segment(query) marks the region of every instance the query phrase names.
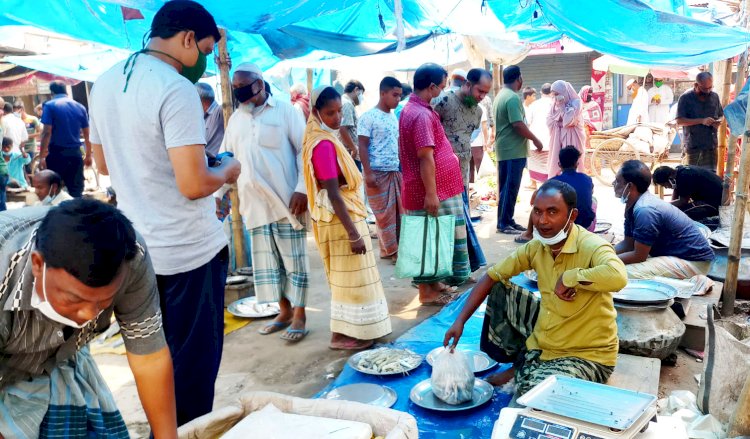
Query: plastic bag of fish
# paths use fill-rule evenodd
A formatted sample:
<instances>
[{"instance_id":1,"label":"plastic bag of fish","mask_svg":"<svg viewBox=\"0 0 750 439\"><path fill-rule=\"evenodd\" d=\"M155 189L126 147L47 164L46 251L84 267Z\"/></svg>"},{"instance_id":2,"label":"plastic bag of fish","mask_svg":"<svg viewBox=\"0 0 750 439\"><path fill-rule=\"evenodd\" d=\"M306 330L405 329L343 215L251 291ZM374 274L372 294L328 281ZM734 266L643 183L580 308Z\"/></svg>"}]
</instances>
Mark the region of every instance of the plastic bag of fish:
<instances>
[{"instance_id":1,"label":"plastic bag of fish","mask_svg":"<svg viewBox=\"0 0 750 439\"><path fill-rule=\"evenodd\" d=\"M402 373L407 373L421 364L422 360L421 356L407 349L395 349L386 347L363 352L357 356L356 369L363 372L379 375L384 375Z\"/></svg>"},{"instance_id":2,"label":"plastic bag of fish","mask_svg":"<svg viewBox=\"0 0 750 439\"><path fill-rule=\"evenodd\" d=\"M433 369L431 377L432 390L436 397L445 402L452 405L457 405L472 400L475 377L470 366L469 360L466 354L457 350L445 349L436 356L433 365Z\"/></svg>"}]
</instances>

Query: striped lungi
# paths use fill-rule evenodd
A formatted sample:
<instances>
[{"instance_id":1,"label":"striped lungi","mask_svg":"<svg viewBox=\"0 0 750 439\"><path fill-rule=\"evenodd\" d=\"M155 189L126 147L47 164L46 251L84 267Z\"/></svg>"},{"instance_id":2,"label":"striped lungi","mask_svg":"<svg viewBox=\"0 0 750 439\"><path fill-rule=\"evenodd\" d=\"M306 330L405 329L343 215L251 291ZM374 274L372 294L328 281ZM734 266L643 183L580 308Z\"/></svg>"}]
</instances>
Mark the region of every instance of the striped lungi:
<instances>
[{"instance_id":1,"label":"striped lungi","mask_svg":"<svg viewBox=\"0 0 750 439\"><path fill-rule=\"evenodd\" d=\"M462 195L457 195L441 202L438 211L438 216L451 215L455 216L455 232L453 259L453 269L452 276L448 278L422 277L418 278L414 278L414 283L419 284L434 283L442 281L446 281L452 285L461 285L470 277L470 268L467 241L466 217L464 211L464 203ZM406 215L423 217L427 215L424 210L410 211L407 210Z\"/></svg>"},{"instance_id":2,"label":"striped lungi","mask_svg":"<svg viewBox=\"0 0 750 439\"><path fill-rule=\"evenodd\" d=\"M521 396L543 381L549 376L558 375L604 384L614 371L614 367L602 365L602 364L576 357L565 357L544 361L540 359L542 350L532 350L525 353L523 366L517 370L515 375L517 387L516 395Z\"/></svg>"},{"instance_id":3,"label":"striped lungi","mask_svg":"<svg viewBox=\"0 0 750 439\"><path fill-rule=\"evenodd\" d=\"M309 285L309 275L310 269L306 249L306 229L295 230L287 218L273 223L254 228L250 231L253 266L254 288L258 303L278 302L283 298L288 299L294 307L304 307L306 303L306 298Z\"/></svg>"},{"instance_id":4,"label":"striped lungi","mask_svg":"<svg viewBox=\"0 0 750 439\"><path fill-rule=\"evenodd\" d=\"M111 393L87 348L78 351L75 357L57 365L50 374L7 385L0 390L0 433L6 439L27 438L128 438L129 434Z\"/></svg>"},{"instance_id":5,"label":"striped lungi","mask_svg":"<svg viewBox=\"0 0 750 439\"><path fill-rule=\"evenodd\" d=\"M710 269L711 261L689 261L679 258L671 256L662 256L658 257L650 257L644 262L626 265L627 274L629 279L651 279L655 277L663 277L677 279L688 279L698 275L706 275Z\"/></svg>"},{"instance_id":6,"label":"striped lungi","mask_svg":"<svg viewBox=\"0 0 750 439\"><path fill-rule=\"evenodd\" d=\"M381 259L397 255L401 217L404 212L401 202L401 188L402 176L400 171L378 171L372 170L372 174L375 178L377 187L373 188L366 185L367 198L376 220Z\"/></svg>"},{"instance_id":7,"label":"striped lungi","mask_svg":"<svg viewBox=\"0 0 750 439\"><path fill-rule=\"evenodd\" d=\"M313 223L313 230L324 265L331 291L331 331L361 340L373 340L391 333L391 323L388 308L374 254L367 224L364 218L352 218L359 234L364 238L367 251L364 255L352 254L348 233L336 214L330 222L317 221Z\"/></svg>"},{"instance_id":8,"label":"striped lungi","mask_svg":"<svg viewBox=\"0 0 750 439\"><path fill-rule=\"evenodd\" d=\"M548 169L549 151L539 151L535 149L531 149L528 154L528 158L527 165L531 179L540 182L545 182L548 178Z\"/></svg>"}]
</instances>

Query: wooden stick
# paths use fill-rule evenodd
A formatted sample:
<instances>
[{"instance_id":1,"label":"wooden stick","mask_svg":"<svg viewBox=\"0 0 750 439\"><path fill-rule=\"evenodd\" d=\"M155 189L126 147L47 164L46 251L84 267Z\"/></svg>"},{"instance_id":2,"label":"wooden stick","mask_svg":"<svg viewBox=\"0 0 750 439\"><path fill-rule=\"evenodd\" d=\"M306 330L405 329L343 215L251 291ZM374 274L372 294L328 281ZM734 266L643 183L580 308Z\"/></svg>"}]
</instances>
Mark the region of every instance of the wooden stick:
<instances>
[{"instance_id":1,"label":"wooden stick","mask_svg":"<svg viewBox=\"0 0 750 439\"><path fill-rule=\"evenodd\" d=\"M747 202L750 168L750 147L746 146L750 144L750 111L746 111L745 130L743 137L743 145L738 180L736 188L736 192L734 214L734 219L731 230L730 241L728 252L727 269L723 292L723 298L722 313L725 317L733 315L736 296L738 273L740 259L741 245L743 236L745 212Z\"/></svg>"},{"instance_id":2,"label":"wooden stick","mask_svg":"<svg viewBox=\"0 0 750 439\"><path fill-rule=\"evenodd\" d=\"M503 85L502 66L493 63L492 67L493 81L493 91L495 96L498 95Z\"/></svg>"},{"instance_id":3,"label":"wooden stick","mask_svg":"<svg viewBox=\"0 0 750 439\"><path fill-rule=\"evenodd\" d=\"M723 75L723 84L720 90L720 96L722 108L726 107L729 102L729 97L731 85L732 65L732 58L716 63L717 70L720 70ZM724 118L720 126L718 134L718 142L719 140L717 155L719 156L717 174L723 178L725 171L724 167L725 163L723 159L727 151L727 125L726 118Z\"/></svg>"},{"instance_id":4,"label":"wooden stick","mask_svg":"<svg viewBox=\"0 0 750 439\"><path fill-rule=\"evenodd\" d=\"M236 185L233 185L230 191L231 209L231 226L233 242L233 250L236 270L247 266L247 255L245 254L244 233L244 228L242 218L240 212L240 203ZM225 129L233 112L233 101L231 83L229 75L229 61L227 46L227 37L225 29L220 28L221 39L218 44L219 52L219 63L222 98L222 106Z\"/></svg>"},{"instance_id":5,"label":"wooden stick","mask_svg":"<svg viewBox=\"0 0 750 439\"><path fill-rule=\"evenodd\" d=\"M740 133L731 133L727 154L727 163L724 176L722 200L725 206L731 204L731 191L733 186L736 155L736 148ZM747 52L743 52L740 56L737 68L737 72L735 86L735 96L737 96L744 86L746 78L745 73L747 65Z\"/></svg>"},{"instance_id":6,"label":"wooden stick","mask_svg":"<svg viewBox=\"0 0 750 439\"><path fill-rule=\"evenodd\" d=\"M736 437L750 435L750 376L749 374L740 394L739 399L729 423L727 437Z\"/></svg>"},{"instance_id":7,"label":"wooden stick","mask_svg":"<svg viewBox=\"0 0 750 439\"><path fill-rule=\"evenodd\" d=\"M313 87L313 69L309 67L306 71L307 75L306 79L306 83L308 91L308 96L312 97ZM312 102L312 98L311 98L309 103L310 109L311 110L314 103Z\"/></svg>"}]
</instances>

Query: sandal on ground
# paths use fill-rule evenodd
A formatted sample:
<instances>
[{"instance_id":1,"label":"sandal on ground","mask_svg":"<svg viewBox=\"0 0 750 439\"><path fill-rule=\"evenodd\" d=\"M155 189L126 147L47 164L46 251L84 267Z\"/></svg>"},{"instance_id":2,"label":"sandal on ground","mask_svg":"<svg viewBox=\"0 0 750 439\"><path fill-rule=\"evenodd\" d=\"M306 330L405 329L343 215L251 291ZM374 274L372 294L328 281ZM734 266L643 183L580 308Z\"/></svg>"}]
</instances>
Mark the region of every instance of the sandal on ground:
<instances>
[{"instance_id":1,"label":"sandal on ground","mask_svg":"<svg viewBox=\"0 0 750 439\"><path fill-rule=\"evenodd\" d=\"M449 294L445 293L441 293L438 298L430 302L426 302L419 304L422 306L443 306L449 304L455 300L456 296Z\"/></svg>"},{"instance_id":2,"label":"sandal on ground","mask_svg":"<svg viewBox=\"0 0 750 439\"><path fill-rule=\"evenodd\" d=\"M374 345L374 340L349 340L349 341L338 343L332 343L329 345L329 349L334 350L362 350L370 348Z\"/></svg>"},{"instance_id":3,"label":"sandal on ground","mask_svg":"<svg viewBox=\"0 0 750 439\"><path fill-rule=\"evenodd\" d=\"M524 244L529 242L533 239L526 238L520 235L513 239L515 243Z\"/></svg>"},{"instance_id":4,"label":"sandal on ground","mask_svg":"<svg viewBox=\"0 0 750 439\"><path fill-rule=\"evenodd\" d=\"M278 322L274 321L266 325L257 331L262 335L267 335L275 333L285 329L291 325L291 321L285 322Z\"/></svg>"},{"instance_id":5,"label":"sandal on ground","mask_svg":"<svg viewBox=\"0 0 750 439\"><path fill-rule=\"evenodd\" d=\"M305 338L309 334L309 330L305 329L294 329L288 328L280 337L281 339L291 343L295 343L299 342Z\"/></svg>"},{"instance_id":6,"label":"sandal on ground","mask_svg":"<svg viewBox=\"0 0 750 439\"><path fill-rule=\"evenodd\" d=\"M507 226L501 229L497 229L496 232L502 234L514 235L518 235L522 233L521 231L517 230L511 226Z\"/></svg>"}]
</instances>

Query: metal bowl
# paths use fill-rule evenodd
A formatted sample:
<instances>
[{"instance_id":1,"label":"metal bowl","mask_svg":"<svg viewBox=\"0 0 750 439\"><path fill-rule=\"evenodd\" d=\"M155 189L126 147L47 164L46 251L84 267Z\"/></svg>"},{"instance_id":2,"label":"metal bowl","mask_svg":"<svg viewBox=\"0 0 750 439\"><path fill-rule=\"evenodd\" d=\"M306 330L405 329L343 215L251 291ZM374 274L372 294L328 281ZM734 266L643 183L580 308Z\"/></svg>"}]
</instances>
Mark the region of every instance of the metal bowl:
<instances>
[{"instance_id":1,"label":"metal bowl","mask_svg":"<svg viewBox=\"0 0 750 439\"><path fill-rule=\"evenodd\" d=\"M653 305L667 302L675 298L678 294L678 290L672 286L653 280L629 280L627 286L620 291L613 294L613 299L617 302L630 304Z\"/></svg>"},{"instance_id":2,"label":"metal bowl","mask_svg":"<svg viewBox=\"0 0 750 439\"><path fill-rule=\"evenodd\" d=\"M423 361L423 357L407 349L383 348L376 349L359 352L351 356L347 362L354 370L365 374L379 376L384 376L406 374L419 367ZM368 369L359 367L359 363L361 359L380 350L384 350L387 349L397 351L408 352L416 357L419 357L419 362L413 367L405 367L400 370L392 372L378 373Z\"/></svg>"},{"instance_id":3,"label":"metal bowl","mask_svg":"<svg viewBox=\"0 0 750 439\"><path fill-rule=\"evenodd\" d=\"M480 406L486 403L492 398L494 391L493 386L484 380L479 379L475 379L472 400L458 405L452 405L445 402L436 397L432 388L431 379L426 379L413 387L410 393L410 400L415 404L423 408L437 411L452 412L472 409Z\"/></svg>"},{"instance_id":4,"label":"metal bowl","mask_svg":"<svg viewBox=\"0 0 750 439\"><path fill-rule=\"evenodd\" d=\"M380 385L367 383L356 383L333 389L324 396L325 399L358 402L375 406L389 408L394 405L398 397L396 392L392 389L388 387Z\"/></svg>"}]
</instances>

